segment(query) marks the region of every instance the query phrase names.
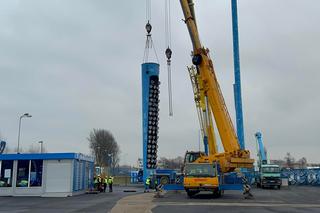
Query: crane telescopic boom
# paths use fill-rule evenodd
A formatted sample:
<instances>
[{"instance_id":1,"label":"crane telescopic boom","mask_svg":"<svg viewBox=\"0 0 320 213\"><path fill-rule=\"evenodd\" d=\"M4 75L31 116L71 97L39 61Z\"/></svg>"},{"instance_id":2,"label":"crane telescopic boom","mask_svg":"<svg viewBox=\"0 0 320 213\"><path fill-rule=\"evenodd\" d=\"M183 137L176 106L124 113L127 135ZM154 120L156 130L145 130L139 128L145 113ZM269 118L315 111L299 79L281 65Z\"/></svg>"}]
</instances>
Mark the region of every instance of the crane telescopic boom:
<instances>
[{"instance_id":1,"label":"crane telescopic boom","mask_svg":"<svg viewBox=\"0 0 320 213\"><path fill-rule=\"evenodd\" d=\"M259 157L258 165L259 163L258 167L259 167L263 164L267 164L267 157L266 152L262 139L262 134L260 132L256 132L258 133L255 133L255 135L258 147L258 159Z\"/></svg>"},{"instance_id":2,"label":"crane telescopic boom","mask_svg":"<svg viewBox=\"0 0 320 213\"><path fill-rule=\"evenodd\" d=\"M227 172L232 171L237 168L252 168L253 164L253 159L250 159L250 152L247 150L241 150L238 141L238 139L229 114L217 80L213 66L213 63L209 55L209 50L204 48L201 44L195 19L194 6L193 0L180 0L181 6L184 14L185 20L193 46L192 61L196 67L199 83L202 87L204 97L208 106L208 112L212 112L222 143L224 149L224 153L215 153L211 152L212 154L208 156L211 160L215 160L219 161L222 171Z\"/></svg>"}]
</instances>

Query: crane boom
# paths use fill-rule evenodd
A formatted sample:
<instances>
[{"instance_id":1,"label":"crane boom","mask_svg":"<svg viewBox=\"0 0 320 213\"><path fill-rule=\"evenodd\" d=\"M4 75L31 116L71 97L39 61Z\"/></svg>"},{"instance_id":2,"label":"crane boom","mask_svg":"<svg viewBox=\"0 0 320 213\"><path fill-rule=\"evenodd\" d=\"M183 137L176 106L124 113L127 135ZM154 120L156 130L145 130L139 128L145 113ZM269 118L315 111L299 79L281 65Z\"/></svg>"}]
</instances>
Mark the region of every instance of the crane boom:
<instances>
[{"instance_id":1,"label":"crane boom","mask_svg":"<svg viewBox=\"0 0 320 213\"><path fill-rule=\"evenodd\" d=\"M193 59L196 60L203 60L197 67L200 75L204 84L204 88L206 93L214 115L222 141L224 141L223 145L226 151L234 151L239 149L236 135L222 95L213 68L212 62L208 56L208 51L201 47L201 44L198 31L196 26L196 22L191 14L192 9L189 8L193 6L193 0L180 0L185 17L185 21L187 25L192 42L194 51L194 56L202 59Z\"/></svg>"},{"instance_id":2,"label":"crane boom","mask_svg":"<svg viewBox=\"0 0 320 213\"><path fill-rule=\"evenodd\" d=\"M262 139L262 134L259 132L258 131L255 135L258 146L258 156L259 160L258 164L259 168L262 164L267 164L267 157L266 152Z\"/></svg>"},{"instance_id":3,"label":"crane boom","mask_svg":"<svg viewBox=\"0 0 320 213\"><path fill-rule=\"evenodd\" d=\"M201 48L201 44L195 20L194 8L194 4L192 0L180 0L181 6L184 14L185 20L192 42L194 51L196 51Z\"/></svg>"},{"instance_id":4,"label":"crane boom","mask_svg":"<svg viewBox=\"0 0 320 213\"><path fill-rule=\"evenodd\" d=\"M185 20L193 46L193 54L192 63L196 66L199 83L202 87L204 96L209 108L208 112L212 111L218 130L224 150L224 153L217 153L207 156L212 160L219 160L223 172L233 171L234 169L243 167L250 168L253 166L253 159L250 159L250 154L248 150L241 150L238 141L238 139L229 114L219 85L214 70L212 61L209 55L209 50L202 47L195 19L194 10L194 5L193 0L180 0L181 6L184 14Z\"/></svg>"}]
</instances>

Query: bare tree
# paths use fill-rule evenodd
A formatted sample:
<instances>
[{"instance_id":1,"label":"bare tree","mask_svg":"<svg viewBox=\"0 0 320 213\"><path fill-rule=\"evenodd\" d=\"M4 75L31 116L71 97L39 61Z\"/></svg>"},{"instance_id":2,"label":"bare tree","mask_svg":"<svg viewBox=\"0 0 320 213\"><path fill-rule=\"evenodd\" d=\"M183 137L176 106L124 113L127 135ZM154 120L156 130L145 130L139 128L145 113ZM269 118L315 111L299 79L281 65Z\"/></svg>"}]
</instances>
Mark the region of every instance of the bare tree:
<instances>
[{"instance_id":1,"label":"bare tree","mask_svg":"<svg viewBox=\"0 0 320 213\"><path fill-rule=\"evenodd\" d=\"M183 164L183 157L179 156L179 157L169 159L171 158L169 158L161 157L159 160L159 165L161 165L161 167L171 169L178 169L180 170L182 168Z\"/></svg>"},{"instance_id":2,"label":"bare tree","mask_svg":"<svg viewBox=\"0 0 320 213\"><path fill-rule=\"evenodd\" d=\"M294 166L295 161L294 157L291 156L290 152L287 152L287 153L284 159L285 159L286 163L288 168L293 168Z\"/></svg>"},{"instance_id":3,"label":"bare tree","mask_svg":"<svg viewBox=\"0 0 320 213\"><path fill-rule=\"evenodd\" d=\"M303 169L307 167L307 159L304 157L303 157L296 162L298 163L300 168Z\"/></svg>"},{"instance_id":4,"label":"bare tree","mask_svg":"<svg viewBox=\"0 0 320 213\"><path fill-rule=\"evenodd\" d=\"M119 164L119 161L120 149L116 141L113 136L108 130L100 129L93 129L90 133L89 137L87 138L89 142L89 146L93 155L94 155L96 160L96 164L100 166L108 166L112 168L114 171L115 167Z\"/></svg>"},{"instance_id":5,"label":"bare tree","mask_svg":"<svg viewBox=\"0 0 320 213\"><path fill-rule=\"evenodd\" d=\"M286 161L284 160L279 159L275 160L270 159L270 164L275 164L280 166L280 168L286 167Z\"/></svg>"},{"instance_id":6,"label":"bare tree","mask_svg":"<svg viewBox=\"0 0 320 213\"><path fill-rule=\"evenodd\" d=\"M114 174L114 172L115 168L118 167L119 167L120 157L119 158L120 154L120 150L118 145L117 145L115 150L114 148L114 151L111 157L112 157L111 164L111 166Z\"/></svg>"}]
</instances>

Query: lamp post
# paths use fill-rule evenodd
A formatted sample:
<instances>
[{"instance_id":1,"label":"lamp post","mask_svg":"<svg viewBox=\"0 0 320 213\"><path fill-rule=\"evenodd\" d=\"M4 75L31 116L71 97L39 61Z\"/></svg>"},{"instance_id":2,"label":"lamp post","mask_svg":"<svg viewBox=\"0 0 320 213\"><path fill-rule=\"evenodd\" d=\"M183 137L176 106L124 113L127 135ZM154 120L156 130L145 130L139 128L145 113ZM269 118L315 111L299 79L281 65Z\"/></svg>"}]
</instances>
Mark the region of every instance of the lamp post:
<instances>
[{"instance_id":1,"label":"lamp post","mask_svg":"<svg viewBox=\"0 0 320 213\"><path fill-rule=\"evenodd\" d=\"M43 141L39 141L38 143L40 144L40 153L43 153Z\"/></svg>"},{"instance_id":2,"label":"lamp post","mask_svg":"<svg viewBox=\"0 0 320 213\"><path fill-rule=\"evenodd\" d=\"M30 118L33 116L28 113L24 113L26 114L21 115L19 119L19 126L18 137L18 141L17 152L19 155L20 151L19 153L20 149L20 138L21 126L21 122L22 118L27 117L25 118Z\"/></svg>"}]
</instances>

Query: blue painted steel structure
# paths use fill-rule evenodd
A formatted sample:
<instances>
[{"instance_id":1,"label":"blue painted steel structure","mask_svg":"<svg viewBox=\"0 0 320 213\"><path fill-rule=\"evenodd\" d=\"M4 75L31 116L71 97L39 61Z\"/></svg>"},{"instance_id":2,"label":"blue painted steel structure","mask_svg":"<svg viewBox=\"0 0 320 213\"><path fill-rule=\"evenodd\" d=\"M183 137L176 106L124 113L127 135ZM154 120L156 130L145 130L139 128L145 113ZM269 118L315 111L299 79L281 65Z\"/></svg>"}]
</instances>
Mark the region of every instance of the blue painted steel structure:
<instances>
[{"instance_id":1,"label":"blue painted steel structure","mask_svg":"<svg viewBox=\"0 0 320 213\"><path fill-rule=\"evenodd\" d=\"M171 169L156 169L154 173L154 176L158 179L158 183L161 183L161 178L163 177L167 177L169 181L168 185L169 184L174 184L181 183L181 178L178 179L178 175L179 176L175 170Z\"/></svg>"},{"instance_id":2,"label":"blue painted steel structure","mask_svg":"<svg viewBox=\"0 0 320 213\"><path fill-rule=\"evenodd\" d=\"M184 188L183 184L166 184L168 185L164 185L163 189L166 190L170 191L171 190L177 191L178 190L184 190Z\"/></svg>"},{"instance_id":3,"label":"blue painted steel structure","mask_svg":"<svg viewBox=\"0 0 320 213\"><path fill-rule=\"evenodd\" d=\"M318 169L286 169L281 172L282 179L283 178L288 178L288 181L289 185L303 185L320 186L320 168L316 168Z\"/></svg>"},{"instance_id":4,"label":"blue painted steel structure","mask_svg":"<svg viewBox=\"0 0 320 213\"><path fill-rule=\"evenodd\" d=\"M222 175L219 176L219 188L222 190L243 190L243 185L241 177L238 177L237 174L238 173L232 172L228 173L226 173Z\"/></svg>"},{"instance_id":5,"label":"blue painted steel structure","mask_svg":"<svg viewBox=\"0 0 320 213\"><path fill-rule=\"evenodd\" d=\"M79 153L28 153L24 154L6 154L0 155L0 160L38 160L36 159L45 160L51 160L68 159L83 160L91 162L94 162L94 158L89 156L84 155Z\"/></svg>"},{"instance_id":6,"label":"blue painted steel structure","mask_svg":"<svg viewBox=\"0 0 320 213\"><path fill-rule=\"evenodd\" d=\"M159 64L155 63L143 63L142 66L142 127L143 133L142 131L143 137L143 182L145 182L146 178L154 173L154 169L148 169L147 166L147 158L148 160L147 151L148 142L149 114L149 101L150 79L151 77L160 79L159 78Z\"/></svg>"},{"instance_id":7,"label":"blue painted steel structure","mask_svg":"<svg viewBox=\"0 0 320 213\"><path fill-rule=\"evenodd\" d=\"M92 162L87 161L83 160L80 160L74 159L73 166L74 167L73 174L73 191L80 191L86 189L93 189L93 175L94 167L93 169L94 163Z\"/></svg>"},{"instance_id":8,"label":"blue painted steel structure","mask_svg":"<svg viewBox=\"0 0 320 213\"><path fill-rule=\"evenodd\" d=\"M169 181L168 185L177 184L181 184L183 181L183 176L179 173L176 171L172 169L154 169L152 178L156 178L158 180L158 184L162 182L160 181L162 177L167 177ZM131 183L136 183L143 182L143 170L130 171Z\"/></svg>"},{"instance_id":9,"label":"blue painted steel structure","mask_svg":"<svg viewBox=\"0 0 320 213\"><path fill-rule=\"evenodd\" d=\"M222 175L219 175L219 189L222 190L243 190L243 182L242 177L238 176L239 175L235 172L229 172L231 173L226 173ZM165 185L164 185L163 189L166 190L185 190L184 187L183 182L183 178L181 175L181 182L172 183ZM248 183L251 184L254 180L254 175L252 171L248 171L246 172L242 172L242 175L244 175Z\"/></svg>"},{"instance_id":10,"label":"blue painted steel structure","mask_svg":"<svg viewBox=\"0 0 320 213\"><path fill-rule=\"evenodd\" d=\"M240 147L241 149L245 149L244 133L243 116L242 107L241 84L240 67L239 44L238 22L237 5L237 0L231 0L232 14L232 19L233 41L233 46L234 68L234 72L235 82L233 86L234 91L234 95L236 114L236 120L237 134L239 142Z\"/></svg>"},{"instance_id":11,"label":"blue painted steel structure","mask_svg":"<svg viewBox=\"0 0 320 213\"><path fill-rule=\"evenodd\" d=\"M258 131L255 135L258 145L258 154L259 160L258 164L259 164L258 166L263 164L267 164L267 158L265 148L263 144L262 138L262 134L259 132Z\"/></svg>"}]
</instances>

